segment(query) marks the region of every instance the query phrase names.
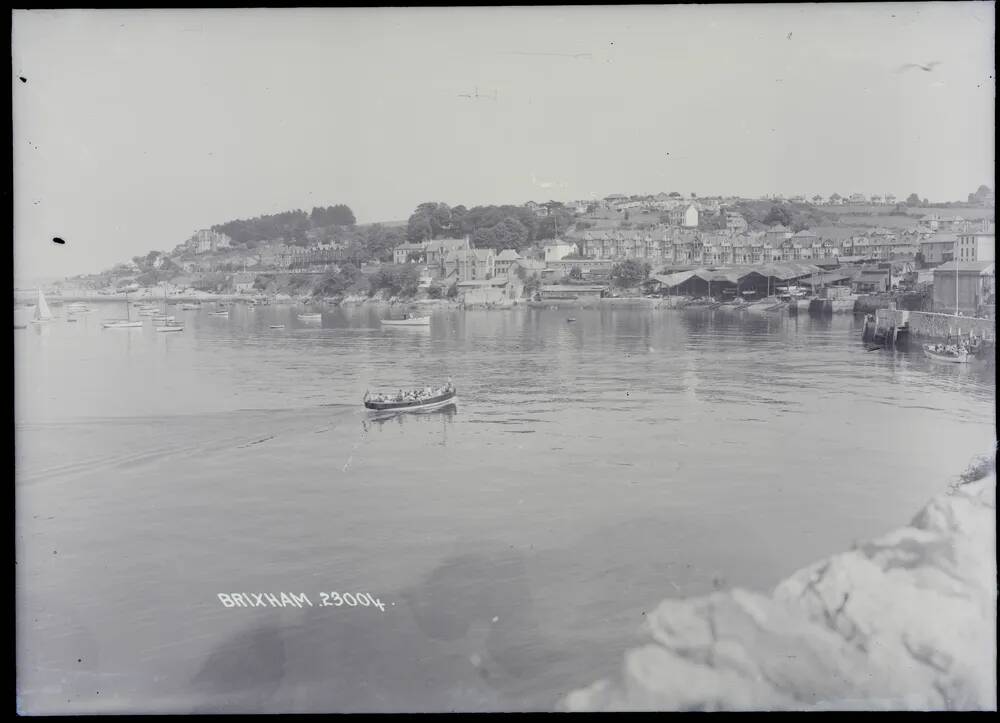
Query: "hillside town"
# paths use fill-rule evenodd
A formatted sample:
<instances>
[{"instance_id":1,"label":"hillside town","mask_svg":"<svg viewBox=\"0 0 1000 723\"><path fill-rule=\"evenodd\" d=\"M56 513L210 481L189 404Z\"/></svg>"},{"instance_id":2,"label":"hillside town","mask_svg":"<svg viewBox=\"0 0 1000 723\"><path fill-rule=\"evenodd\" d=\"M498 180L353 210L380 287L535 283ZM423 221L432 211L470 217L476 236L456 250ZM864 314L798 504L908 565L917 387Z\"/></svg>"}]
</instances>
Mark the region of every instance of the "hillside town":
<instances>
[{"instance_id":1,"label":"hillside town","mask_svg":"<svg viewBox=\"0 0 1000 723\"><path fill-rule=\"evenodd\" d=\"M892 195L771 196L758 199L685 196L677 192L643 196L609 195L599 200L527 202L518 211L557 224L552 237L516 247L476 244L478 234L436 234L432 227L422 231L412 216L408 225L388 224L387 239L402 241L373 251L348 235L312 229L298 239L279 237L254 243L239 243L217 227L199 230L169 253L151 252L101 274L66 281L62 291L107 294L154 284L175 295L201 292L323 300L420 298L447 299L470 306L503 307L523 302L593 296L610 297L637 294L690 294L699 281L716 280L713 297L744 294L739 278L764 278L766 283L754 294L769 295L774 287L794 285L810 289L814 279L854 295L921 291L920 309L977 315L993 313L995 224L993 191L984 186L963 205L932 206L912 195L903 205ZM615 274L615 267L633 261L638 274Z\"/></svg>"}]
</instances>

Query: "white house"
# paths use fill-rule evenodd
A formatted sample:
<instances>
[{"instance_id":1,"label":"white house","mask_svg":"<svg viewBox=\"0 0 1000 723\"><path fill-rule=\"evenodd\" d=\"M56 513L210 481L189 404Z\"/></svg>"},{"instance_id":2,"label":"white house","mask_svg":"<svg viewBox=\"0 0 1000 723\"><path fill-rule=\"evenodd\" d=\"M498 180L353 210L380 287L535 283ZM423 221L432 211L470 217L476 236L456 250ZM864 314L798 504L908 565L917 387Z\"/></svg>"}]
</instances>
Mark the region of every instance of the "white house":
<instances>
[{"instance_id":1,"label":"white house","mask_svg":"<svg viewBox=\"0 0 1000 723\"><path fill-rule=\"evenodd\" d=\"M689 228L695 228L698 226L699 218L698 210L694 204L689 204L684 212L682 226Z\"/></svg>"},{"instance_id":2,"label":"white house","mask_svg":"<svg viewBox=\"0 0 1000 723\"><path fill-rule=\"evenodd\" d=\"M544 259L546 262L551 261L558 261L570 254L577 252L577 245L558 240L553 242L549 243L544 246Z\"/></svg>"}]
</instances>

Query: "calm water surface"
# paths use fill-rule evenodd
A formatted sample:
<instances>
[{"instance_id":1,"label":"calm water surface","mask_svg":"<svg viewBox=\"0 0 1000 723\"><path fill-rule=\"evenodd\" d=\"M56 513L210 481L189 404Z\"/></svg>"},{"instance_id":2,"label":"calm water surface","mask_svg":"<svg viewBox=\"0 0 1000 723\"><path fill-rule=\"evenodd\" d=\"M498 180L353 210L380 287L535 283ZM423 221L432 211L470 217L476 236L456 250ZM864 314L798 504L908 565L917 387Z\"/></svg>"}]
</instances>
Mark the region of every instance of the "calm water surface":
<instances>
[{"instance_id":1,"label":"calm water surface","mask_svg":"<svg viewBox=\"0 0 1000 723\"><path fill-rule=\"evenodd\" d=\"M228 319L188 310L183 333L100 329L99 318L122 316L122 304L101 304L81 321L15 331L16 517L19 706L26 713L94 712L500 710L551 709L564 693L615 671L626 648L639 642L645 614L665 597L701 594L726 585L765 590L804 564L902 524L994 439L995 368L935 364L916 353L864 351L858 318L739 317L723 311L615 310L435 311L430 328L380 328L375 308L326 311L320 325L298 322L302 306L236 307ZM437 413L371 421L359 406L365 388L440 384L450 375L459 389L459 404ZM217 592L305 592L313 608L224 608ZM321 592L371 592L386 608L320 607Z\"/></svg>"}]
</instances>

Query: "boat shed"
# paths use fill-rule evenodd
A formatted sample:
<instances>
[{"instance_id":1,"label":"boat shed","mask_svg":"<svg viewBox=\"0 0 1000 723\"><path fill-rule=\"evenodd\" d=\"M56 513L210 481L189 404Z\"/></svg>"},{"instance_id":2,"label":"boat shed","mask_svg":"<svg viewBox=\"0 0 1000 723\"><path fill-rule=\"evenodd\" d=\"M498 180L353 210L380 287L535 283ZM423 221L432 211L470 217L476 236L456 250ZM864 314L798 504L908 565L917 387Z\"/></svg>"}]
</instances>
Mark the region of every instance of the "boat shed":
<instances>
[{"instance_id":1,"label":"boat shed","mask_svg":"<svg viewBox=\"0 0 1000 723\"><path fill-rule=\"evenodd\" d=\"M540 287L538 294L542 300L561 300L584 299L592 299L601 298L605 295L606 287L594 285L545 285Z\"/></svg>"},{"instance_id":2,"label":"boat shed","mask_svg":"<svg viewBox=\"0 0 1000 723\"><path fill-rule=\"evenodd\" d=\"M811 275L823 274L823 270L813 264L793 263L718 268L714 270L697 269L652 277L660 284L660 293L679 294L698 297L707 296L718 298L752 295L762 297L772 294L775 287L780 284L807 278Z\"/></svg>"},{"instance_id":3,"label":"boat shed","mask_svg":"<svg viewBox=\"0 0 1000 723\"><path fill-rule=\"evenodd\" d=\"M820 288L830 286L845 286L849 287L854 275L840 272L823 272L798 280L799 285L810 288L814 292Z\"/></svg>"}]
</instances>

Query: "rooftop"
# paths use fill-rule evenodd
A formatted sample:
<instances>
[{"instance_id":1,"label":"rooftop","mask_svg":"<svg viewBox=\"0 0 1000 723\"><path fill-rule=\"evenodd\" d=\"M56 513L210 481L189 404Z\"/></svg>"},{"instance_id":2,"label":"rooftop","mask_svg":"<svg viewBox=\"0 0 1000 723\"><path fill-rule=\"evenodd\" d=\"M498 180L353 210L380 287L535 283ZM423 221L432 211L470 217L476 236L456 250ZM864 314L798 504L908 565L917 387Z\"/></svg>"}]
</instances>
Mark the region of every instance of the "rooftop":
<instances>
[{"instance_id":1,"label":"rooftop","mask_svg":"<svg viewBox=\"0 0 1000 723\"><path fill-rule=\"evenodd\" d=\"M995 261L950 261L939 266L934 269L935 273L940 272L975 271L985 275L993 274Z\"/></svg>"}]
</instances>

